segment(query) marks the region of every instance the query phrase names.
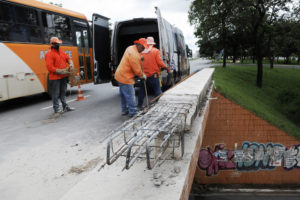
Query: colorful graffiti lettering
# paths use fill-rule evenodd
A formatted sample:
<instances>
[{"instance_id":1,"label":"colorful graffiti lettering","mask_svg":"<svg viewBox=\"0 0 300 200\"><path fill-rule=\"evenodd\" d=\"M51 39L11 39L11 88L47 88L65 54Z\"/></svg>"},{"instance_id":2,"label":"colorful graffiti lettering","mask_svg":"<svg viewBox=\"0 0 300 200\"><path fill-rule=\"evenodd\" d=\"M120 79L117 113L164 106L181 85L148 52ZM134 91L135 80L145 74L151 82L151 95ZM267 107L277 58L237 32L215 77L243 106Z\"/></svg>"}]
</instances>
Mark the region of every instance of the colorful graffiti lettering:
<instances>
[{"instance_id":1,"label":"colorful graffiti lettering","mask_svg":"<svg viewBox=\"0 0 300 200\"><path fill-rule=\"evenodd\" d=\"M207 176L211 176L214 171L214 174L218 174L219 170L230 169L235 169L235 163L231 160L233 157L233 152L230 150L224 150L225 144L215 145L214 153L210 147L207 148L207 150L205 149L200 150L200 153L198 162L198 166L202 169L206 170L206 172Z\"/></svg>"},{"instance_id":2,"label":"colorful graffiti lettering","mask_svg":"<svg viewBox=\"0 0 300 200\"><path fill-rule=\"evenodd\" d=\"M242 145L241 149L231 150L224 150L225 145L221 144L215 145L214 153L209 146L207 149L202 149L199 156L198 165L201 169L206 170L207 176L212 176L214 172L214 174L218 174L219 170L234 169L240 171L249 171L266 170L270 170L283 165L286 170L290 170L294 168L300 168L300 145L294 145L290 147L286 147L281 144L268 143L266 144L250 143L252 142L245 141Z\"/></svg>"}]
</instances>

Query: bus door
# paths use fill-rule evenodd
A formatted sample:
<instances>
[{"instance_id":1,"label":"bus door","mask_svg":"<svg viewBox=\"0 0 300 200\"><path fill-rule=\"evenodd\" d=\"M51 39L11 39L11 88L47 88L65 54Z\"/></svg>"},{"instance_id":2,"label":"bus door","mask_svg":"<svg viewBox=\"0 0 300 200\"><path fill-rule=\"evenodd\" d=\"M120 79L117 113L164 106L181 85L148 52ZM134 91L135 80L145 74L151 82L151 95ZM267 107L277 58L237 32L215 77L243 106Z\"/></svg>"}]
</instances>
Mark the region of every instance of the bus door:
<instances>
[{"instance_id":1,"label":"bus door","mask_svg":"<svg viewBox=\"0 0 300 200\"><path fill-rule=\"evenodd\" d=\"M83 22L81 26L80 26L76 24L75 29L76 43L78 51L79 67L79 69L80 79L83 83L92 81L93 77L92 76L91 57L90 53L89 44L88 25L85 26Z\"/></svg>"},{"instance_id":2,"label":"bus door","mask_svg":"<svg viewBox=\"0 0 300 200\"><path fill-rule=\"evenodd\" d=\"M108 82L111 80L112 76L112 71L109 64L110 62L110 47L109 26L109 21L108 23L109 18L107 18L98 14L93 14L92 22L93 24L92 29L93 41L93 51L94 73L94 84L98 84Z\"/></svg>"}]
</instances>

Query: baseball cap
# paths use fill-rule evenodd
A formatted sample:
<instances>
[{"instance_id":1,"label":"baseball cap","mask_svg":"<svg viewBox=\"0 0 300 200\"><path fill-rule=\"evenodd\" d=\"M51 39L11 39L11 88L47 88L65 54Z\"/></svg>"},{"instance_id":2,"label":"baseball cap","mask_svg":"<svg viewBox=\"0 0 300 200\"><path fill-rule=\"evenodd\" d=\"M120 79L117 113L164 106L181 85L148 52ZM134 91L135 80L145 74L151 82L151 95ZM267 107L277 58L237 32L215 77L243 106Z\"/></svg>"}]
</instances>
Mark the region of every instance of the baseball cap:
<instances>
[{"instance_id":1,"label":"baseball cap","mask_svg":"<svg viewBox=\"0 0 300 200\"><path fill-rule=\"evenodd\" d=\"M54 43L58 43L61 44L62 42L62 40L59 40L58 37L51 37L50 42L50 44Z\"/></svg>"},{"instance_id":2,"label":"baseball cap","mask_svg":"<svg viewBox=\"0 0 300 200\"><path fill-rule=\"evenodd\" d=\"M140 38L139 40L135 40L134 43L135 44L139 44L145 47L146 48L148 48L147 41L145 38Z\"/></svg>"}]
</instances>

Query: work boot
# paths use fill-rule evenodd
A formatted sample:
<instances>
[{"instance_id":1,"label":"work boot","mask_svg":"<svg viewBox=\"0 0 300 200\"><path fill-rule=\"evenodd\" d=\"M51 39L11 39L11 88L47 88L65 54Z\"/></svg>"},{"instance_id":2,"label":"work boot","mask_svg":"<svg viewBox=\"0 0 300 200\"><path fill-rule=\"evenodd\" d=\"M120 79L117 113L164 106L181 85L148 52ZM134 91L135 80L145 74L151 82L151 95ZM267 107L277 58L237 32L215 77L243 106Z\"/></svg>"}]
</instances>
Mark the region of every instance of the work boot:
<instances>
[{"instance_id":1,"label":"work boot","mask_svg":"<svg viewBox=\"0 0 300 200\"><path fill-rule=\"evenodd\" d=\"M141 111L145 108L143 106L139 106L138 104L137 109L138 107L138 111Z\"/></svg>"},{"instance_id":2,"label":"work boot","mask_svg":"<svg viewBox=\"0 0 300 200\"><path fill-rule=\"evenodd\" d=\"M135 114L131 114L127 115L130 117L128 118L132 118L136 116L138 114L136 113Z\"/></svg>"},{"instance_id":3,"label":"work boot","mask_svg":"<svg viewBox=\"0 0 300 200\"><path fill-rule=\"evenodd\" d=\"M67 106L63 109L63 112L74 111L76 109L68 106Z\"/></svg>"},{"instance_id":4,"label":"work boot","mask_svg":"<svg viewBox=\"0 0 300 200\"><path fill-rule=\"evenodd\" d=\"M55 110L54 109L54 113L61 113L63 110L59 108Z\"/></svg>"}]
</instances>

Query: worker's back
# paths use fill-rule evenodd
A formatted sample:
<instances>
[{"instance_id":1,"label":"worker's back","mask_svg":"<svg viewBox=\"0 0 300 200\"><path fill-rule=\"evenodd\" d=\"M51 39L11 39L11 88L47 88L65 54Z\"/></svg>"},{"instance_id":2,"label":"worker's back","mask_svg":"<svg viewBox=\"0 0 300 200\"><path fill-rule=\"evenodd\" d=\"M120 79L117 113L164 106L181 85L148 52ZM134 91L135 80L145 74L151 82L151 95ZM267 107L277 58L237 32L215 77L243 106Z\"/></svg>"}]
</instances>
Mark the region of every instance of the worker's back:
<instances>
[{"instance_id":1,"label":"worker's back","mask_svg":"<svg viewBox=\"0 0 300 200\"><path fill-rule=\"evenodd\" d=\"M141 58L135 45L134 45L127 47L127 48L124 53L120 63L116 71L115 75L115 79L119 82L125 84L134 84L134 76L142 76L141 62Z\"/></svg>"}]
</instances>

